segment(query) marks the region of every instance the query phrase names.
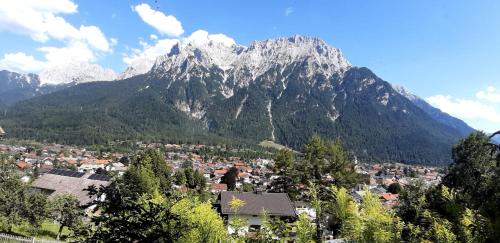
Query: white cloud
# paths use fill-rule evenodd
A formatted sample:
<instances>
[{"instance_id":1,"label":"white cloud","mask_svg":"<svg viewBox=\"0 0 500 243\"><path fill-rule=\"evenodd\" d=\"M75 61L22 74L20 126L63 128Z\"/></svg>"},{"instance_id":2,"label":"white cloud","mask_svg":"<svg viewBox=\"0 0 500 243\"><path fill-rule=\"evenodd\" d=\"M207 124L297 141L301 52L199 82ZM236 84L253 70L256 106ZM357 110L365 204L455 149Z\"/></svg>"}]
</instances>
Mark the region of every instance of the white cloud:
<instances>
[{"instance_id":1,"label":"white cloud","mask_svg":"<svg viewBox=\"0 0 500 243\"><path fill-rule=\"evenodd\" d=\"M139 42L143 49L131 49L132 53L128 54L123 54L123 59L122 57L123 62L129 65L138 60L147 59L153 61L159 56L169 53L171 49L175 44L179 43L179 39L162 39L151 45L146 42L142 41Z\"/></svg>"},{"instance_id":2,"label":"white cloud","mask_svg":"<svg viewBox=\"0 0 500 243\"><path fill-rule=\"evenodd\" d=\"M500 124L500 107L490 104L485 104L477 100L455 98L448 95L437 95L426 98L426 101L433 106L451 115L464 120L474 127L484 129L488 131L492 131L498 128L498 124Z\"/></svg>"},{"instance_id":3,"label":"white cloud","mask_svg":"<svg viewBox=\"0 0 500 243\"><path fill-rule=\"evenodd\" d=\"M207 31L203 30L198 30L194 32L191 35L186 38L183 39L183 44L187 44L191 43L197 45L201 45L209 43L211 41L216 43L220 43L229 46L234 45L236 44L235 40L223 34L209 34Z\"/></svg>"},{"instance_id":4,"label":"white cloud","mask_svg":"<svg viewBox=\"0 0 500 243\"><path fill-rule=\"evenodd\" d=\"M122 53L122 61L128 65L130 65L136 61L144 59L147 59L151 61L155 61L158 56L167 54L175 44L180 43L178 44L186 45L190 43L196 45L202 45L206 44L210 42L220 43L224 45L230 46L236 44L235 40L223 34L210 34L204 30L197 30L187 37L181 39L175 38L165 39L161 39L157 40L158 37L155 35L150 35L150 39L155 41L152 45L143 40L139 40L140 49L134 48L130 49L130 53Z\"/></svg>"},{"instance_id":5,"label":"white cloud","mask_svg":"<svg viewBox=\"0 0 500 243\"><path fill-rule=\"evenodd\" d=\"M67 0L7 0L0 3L0 31L6 31L19 34L24 34L28 35L34 40L38 42L45 42L52 39L69 42L75 40L88 42L94 48L101 51L110 51L108 41L105 36L99 28L95 26L88 26L82 25L78 28L69 23L62 17L58 14L72 14L77 12L77 5L71 1Z\"/></svg>"},{"instance_id":6,"label":"white cloud","mask_svg":"<svg viewBox=\"0 0 500 243\"><path fill-rule=\"evenodd\" d=\"M118 43L118 39L116 38L110 38L110 45L112 46L116 46Z\"/></svg>"},{"instance_id":7,"label":"white cloud","mask_svg":"<svg viewBox=\"0 0 500 243\"><path fill-rule=\"evenodd\" d=\"M157 40L158 38L158 36L154 34L151 34L150 37L151 40Z\"/></svg>"},{"instance_id":8,"label":"white cloud","mask_svg":"<svg viewBox=\"0 0 500 243\"><path fill-rule=\"evenodd\" d=\"M294 11L295 10L291 7L289 7L285 9L285 16L287 16L291 15Z\"/></svg>"},{"instance_id":9,"label":"white cloud","mask_svg":"<svg viewBox=\"0 0 500 243\"><path fill-rule=\"evenodd\" d=\"M47 66L51 66L62 65L73 62L85 62L83 63L91 62L95 62L97 58L93 51L89 47L86 43L82 42L74 42L67 46L63 47L42 47L37 50L43 52L46 60Z\"/></svg>"},{"instance_id":10,"label":"white cloud","mask_svg":"<svg viewBox=\"0 0 500 243\"><path fill-rule=\"evenodd\" d=\"M95 62L97 58L93 50L84 42L73 42L68 45L63 47L46 46L36 49L43 54L45 60L37 60L34 56L21 52L4 54L4 57L0 61L0 69L5 69L11 71L22 72L20 73L32 72L37 73L47 68L50 68L56 66L66 65L69 63L86 63Z\"/></svg>"},{"instance_id":11,"label":"white cloud","mask_svg":"<svg viewBox=\"0 0 500 243\"><path fill-rule=\"evenodd\" d=\"M147 3L143 3L133 7L134 11L136 11L144 22L156 29L159 33L167 35L173 37L177 37L183 34L184 31L181 22L177 20L175 16L169 15L168 16L163 13L159 11L153 10Z\"/></svg>"},{"instance_id":12,"label":"white cloud","mask_svg":"<svg viewBox=\"0 0 500 243\"><path fill-rule=\"evenodd\" d=\"M80 38L78 39L82 39L86 41L89 45L98 50L103 51L110 51L110 45L108 41L102 32L98 27L94 26L80 26L80 34L79 32Z\"/></svg>"},{"instance_id":13,"label":"white cloud","mask_svg":"<svg viewBox=\"0 0 500 243\"><path fill-rule=\"evenodd\" d=\"M45 63L37 60L32 56L22 52L18 52L16 53L12 53L4 54L3 58L0 61L0 69L5 69L10 71L23 72L27 73L32 72L39 72L45 67Z\"/></svg>"},{"instance_id":14,"label":"white cloud","mask_svg":"<svg viewBox=\"0 0 500 243\"><path fill-rule=\"evenodd\" d=\"M496 87L490 86L484 91L482 90L476 93L476 97L479 99L480 99L495 103L500 103L500 91L497 91Z\"/></svg>"},{"instance_id":15,"label":"white cloud","mask_svg":"<svg viewBox=\"0 0 500 243\"><path fill-rule=\"evenodd\" d=\"M1 64L11 70L26 71L39 71L39 67L44 66L46 67L75 60L82 61L96 61L96 56L112 52L112 46L117 45L117 40L112 38L108 39L106 37L99 27L82 25L77 28L65 20L61 15L77 13L78 6L71 0L4 0L0 2L0 31L5 31L30 36L34 41L44 43L50 40L56 40L60 42L61 46L44 46L37 49L45 55L45 60L36 60L33 56L23 53L11 53L5 54Z\"/></svg>"}]
</instances>

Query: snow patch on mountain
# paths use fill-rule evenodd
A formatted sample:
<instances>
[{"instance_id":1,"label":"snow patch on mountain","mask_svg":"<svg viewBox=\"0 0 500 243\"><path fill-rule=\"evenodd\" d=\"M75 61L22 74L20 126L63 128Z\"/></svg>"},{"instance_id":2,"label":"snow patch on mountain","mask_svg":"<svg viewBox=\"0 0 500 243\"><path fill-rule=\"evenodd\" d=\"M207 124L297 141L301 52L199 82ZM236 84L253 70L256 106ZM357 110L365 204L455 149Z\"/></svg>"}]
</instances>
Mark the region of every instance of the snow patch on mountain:
<instances>
[{"instance_id":1,"label":"snow patch on mountain","mask_svg":"<svg viewBox=\"0 0 500 243\"><path fill-rule=\"evenodd\" d=\"M177 78L186 78L187 73L195 67L211 68L216 67L222 70L224 79L234 80L236 87L245 87L272 68L281 67L281 69L292 64L306 63L308 68L304 75L311 77L315 75L322 75L328 78L336 74L341 75L351 67L350 63L345 59L339 49L330 46L320 39L300 36L296 36L289 38L280 38L253 42L248 48L229 41L206 38L197 38L186 41L173 47L171 53L158 57L152 69L161 73L168 73Z\"/></svg>"},{"instance_id":2,"label":"snow patch on mountain","mask_svg":"<svg viewBox=\"0 0 500 243\"><path fill-rule=\"evenodd\" d=\"M267 108L269 119L269 120L271 127L271 141L275 141L275 128L273 124L272 107L272 100L269 100L269 101L266 108Z\"/></svg>"},{"instance_id":3,"label":"snow patch on mountain","mask_svg":"<svg viewBox=\"0 0 500 243\"><path fill-rule=\"evenodd\" d=\"M270 69L274 67L285 67L293 63L297 63L306 62L308 68L305 75L309 77L313 75L321 74L328 78L335 74L342 74L352 66L344 57L339 49L330 46L322 40L317 38L305 37L297 35L289 38L280 38L254 42L240 54L238 59L236 60L234 74L236 80L240 80L239 86L247 86L250 82ZM251 75L247 74L249 70Z\"/></svg>"},{"instance_id":4,"label":"snow patch on mountain","mask_svg":"<svg viewBox=\"0 0 500 243\"><path fill-rule=\"evenodd\" d=\"M401 95L405 97L411 101L413 102L417 100L421 100L422 99L413 94L407 90L402 86L394 84L391 84L393 89Z\"/></svg>"},{"instance_id":5,"label":"snow patch on mountain","mask_svg":"<svg viewBox=\"0 0 500 243\"><path fill-rule=\"evenodd\" d=\"M248 98L248 93L241 102L239 107L238 108L236 113L234 119L237 119L238 118L240 113L241 113L242 109Z\"/></svg>"},{"instance_id":6,"label":"snow patch on mountain","mask_svg":"<svg viewBox=\"0 0 500 243\"><path fill-rule=\"evenodd\" d=\"M56 85L74 83L82 83L96 81L110 81L115 79L116 75L113 70L104 68L99 65L82 62L75 62L62 65L54 66L48 68L44 70L39 74L41 85Z\"/></svg>"}]
</instances>

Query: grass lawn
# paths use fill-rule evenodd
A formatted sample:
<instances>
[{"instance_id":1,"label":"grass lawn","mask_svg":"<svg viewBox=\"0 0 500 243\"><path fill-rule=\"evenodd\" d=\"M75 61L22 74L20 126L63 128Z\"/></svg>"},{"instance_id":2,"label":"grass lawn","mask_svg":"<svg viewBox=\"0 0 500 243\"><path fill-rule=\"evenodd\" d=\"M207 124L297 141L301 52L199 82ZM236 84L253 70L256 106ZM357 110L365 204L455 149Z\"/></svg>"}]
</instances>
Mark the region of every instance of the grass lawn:
<instances>
[{"instance_id":1,"label":"grass lawn","mask_svg":"<svg viewBox=\"0 0 500 243\"><path fill-rule=\"evenodd\" d=\"M278 144L272 141L266 140L262 141L258 144L262 147L273 148L278 150L285 149L289 149L293 151L293 152L297 152L289 148L280 144Z\"/></svg>"},{"instance_id":2,"label":"grass lawn","mask_svg":"<svg viewBox=\"0 0 500 243\"><path fill-rule=\"evenodd\" d=\"M21 236L28 237L34 237L40 239L55 240L59 229L59 224L55 223L51 221L46 221L42 223L41 227L35 228L27 224L17 225L13 227L13 233ZM66 227L62 230L61 239L63 239L71 233Z\"/></svg>"}]
</instances>

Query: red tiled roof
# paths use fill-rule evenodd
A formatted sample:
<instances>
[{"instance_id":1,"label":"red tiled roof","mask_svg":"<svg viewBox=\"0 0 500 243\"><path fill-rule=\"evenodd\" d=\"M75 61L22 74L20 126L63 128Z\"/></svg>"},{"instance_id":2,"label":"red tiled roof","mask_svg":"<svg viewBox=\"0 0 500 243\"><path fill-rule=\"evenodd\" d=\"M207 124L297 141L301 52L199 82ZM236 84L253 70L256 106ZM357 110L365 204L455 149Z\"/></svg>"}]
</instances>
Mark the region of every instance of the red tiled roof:
<instances>
[{"instance_id":1,"label":"red tiled roof","mask_svg":"<svg viewBox=\"0 0 500 243\"><path fill-rule=\"evenodd\" d=\"M210 185L211 189L216 190L227 190L227 184L221 183L213 183L211 184Z\"/></svg>"},{"instance_id":2,"label":"red tiled roof","mask_svg":"<svg viewBox=\"0 0 500 243\"><path fill-rule=\"evenodd\" d=\"M31 167L31 164L23 161L20 161L16 163L16 166L22 169L29 167Z\"/></svg>"},{"instance_id":3,"label":"red tiled roof","mask_svg":"<svg viewBox=\"0 0 500 243\"><path fill-rule=\"evenodd\" d=\"M67 163L72 164L76 164L77 162L77 160L73 160L75 159L71 160L66 160Z\"/></svg>"},{"instance_id":4,"label":"red tiled roof","mask_svg":"<svg viewBox=\"0 0 500 243\"><path fill-rule=\"evenodd\" d=\"M223 170L216 170L215 169L214 174L224 175L223 174L227 173L227 170L225 169L221 169Z\"/></svg>"},{"instance_id":5,"label":"red tiled roof","mask_svg":"<svg viewBox=\"0 0 500 243\"><path fill-rule=\"evenodd\" d=\"M101 160L97 159L99 160L95 160L95 163L98 164L107 164L112 160Z\"/></svg>"},{"instance_id":6,"label":"red tiled roof","mask_svg":"<svg viewBox=\"0 0 500 243\"><path fill-rule=\"evenodd\" d=\"M385 200L388 201L392 201L397 199L399 195L398 194L386 193L382 193L380 197Z\"/></svg>"}]
</instances>

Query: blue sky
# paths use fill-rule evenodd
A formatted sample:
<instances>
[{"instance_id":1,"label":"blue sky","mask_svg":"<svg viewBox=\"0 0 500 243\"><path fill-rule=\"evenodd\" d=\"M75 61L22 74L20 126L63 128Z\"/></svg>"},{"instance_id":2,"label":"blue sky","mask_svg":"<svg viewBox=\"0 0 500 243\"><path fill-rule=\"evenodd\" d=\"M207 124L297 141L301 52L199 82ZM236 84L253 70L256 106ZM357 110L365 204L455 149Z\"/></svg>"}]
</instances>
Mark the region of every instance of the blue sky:
<instances>
[{"instance_id":1,"label":"blue sky","mask_svg":"<svg viewBox=\"0 0 500 243\"><path fill-rule=\"evenodd\" d=\"M239 44L248 45L255 40L298 34L322 38L328 43L341 49L352 65L369 67L380 77L392 83L399 84L443 110L466 121L475 128L491 131L500 129L500 15L500 1L486 0L471 1L459 0L452 1L432 0L410 1L393 0L307 1L200 1L176 1L168 0L146 1L102 1L92 0L80 1L60 0L7 0L0 3L0 32L1 36L0 67L23 72L36 72L53 63L66 62L65 58L78 59L111 68L117 72L122 71L134 57L141 56L148 48L159 47L160 40L186 38L197 30L204 30L211 34L221 33L233 39ZM25 9L31 9L30 16L39 16L26 19ZM153 16L164 15L147 22L148 15ZM145 7L138 10L137 6Z\"/></svg>"}]
</instances>

